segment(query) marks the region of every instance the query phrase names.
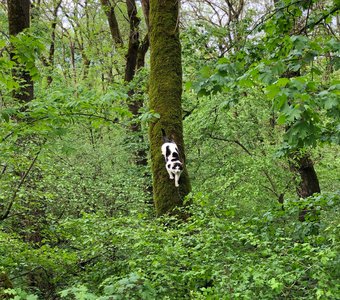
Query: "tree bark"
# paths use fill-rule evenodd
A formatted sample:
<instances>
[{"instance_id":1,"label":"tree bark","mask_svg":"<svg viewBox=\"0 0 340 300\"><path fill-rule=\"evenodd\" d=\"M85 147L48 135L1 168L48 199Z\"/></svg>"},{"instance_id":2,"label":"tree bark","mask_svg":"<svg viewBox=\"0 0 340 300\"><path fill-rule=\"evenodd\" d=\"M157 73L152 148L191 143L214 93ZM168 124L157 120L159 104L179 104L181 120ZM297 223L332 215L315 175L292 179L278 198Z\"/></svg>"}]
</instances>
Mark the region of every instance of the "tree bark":
<instances>
[{"instance_id":1,"label":"tree bark","mask_svg":"<svg viewBox=\"0 0 340 300\"><path fill-rule=\"evenodd\" d=\"M139 45L139 26L140 20L137 16L137 9L136 5L135 0L128 0L126 1L128 16L130 25L129 44L128 48L128 52L126 56L127 62L126 60L125 77L125 81L130 82L133 78L135 74L136 68L137 56Z\"/></svg>"},{"instance_id":2,"label":"tree bark","mask_svg":"<svg viewBox=\"0 0 340 300\"><path fill-rule=\"evenodd\" d=\"M21 233L26 241L36 246L40 246L43 239L41 228L42 226L46 225L46 215L45 202L40 200L36 202L32 200L30 193L28 193L22 203L22 207L26 209L26 213L23 217L18 219L18 226L17 230ZM10 35L14 36L20 33L30 26L30 0L8 0L8 11L9 31ZM15 64L13 75L19 82L19 89L14 93L13 98L25 104L32 100L34 96L34 91L32 78L27 70L25 65L22 65L14 58L15 48L11 55L11 58ZM24 182L27 176L32 170L33 166L36 161L40 151L39 151L31 163L27 171L23 174L19 171L14 171L14 173L21 174L21 179L18 188L15 192L7 209L1 217L2 220L7 217L11 209L17 193ZM42 181L40 169L37 169L37 173L33 175L29 182L26 182L27 186L27 189L36 190L36 183ZM29 285L40 288L41 284L34 279L41 277L33 270L28 276ZM25 149L28 144L28 137L21 137L16 142L16 147ZM52 285L48 288L52 290Z\"/></svg>"},{"instance_id":3,"label":"tree bark","mask_svg":"<svg viewBox=\"0 0 340 300\"><path fill-rule=\"evenodd\" d=\"M137 60L136 69L138 70L144 67L145 65L145 56L149 48L149 34L147 34L144 38L142 42L139 47L137 55Z\"/></svg>"},{"instance_id":4,"label":"tree bark","mask_svg":"<svg viewBox=\"0 0 340 300\"><path fill-rule=\"evenodd\" d=\"M145 60L145 55L148 49L148 39L140 45L139 36L139 26L140 20L137 16L137 9L135 0L127 0L126 3L130 26L129 40L129 44L128 51L126 57L125 80L127 82L131 82L133 79L137 71L144 66ZM130 102L128 106L130 110L134 117L138 117L139 113L139 109L143 106L143 101L140 99L132 99L135 92L133 89L130 89L128 93L130 98ZM147 154L145 149L138 149L135 154L136 158L136 164L139 166L147 166ZM137 134L138 143L143 144L143 137L141 133L141 126L139 122L133 122L130 127L131 131ZM148 12L145 11L145 19L147 23L147 18ZM151 191L151 188L147 188L148 191ZM143 176L147 176L146 174Z\"/></svg>"},{"instance_id":5,"label":"tree bark","mask_svg":"<svg viewBox=\"0 0 340 300\"><path fill-rule=\"evenodd\" d=\"M121 46L123 45L123 39L122 39L115 13L114 8L110 2L110 0L100 0L105 13L107 17L111 34L112 37L115 42L116 45Z\"/></svg>"},{"instance_id":6,"label":"tree bark","mask_svg":"<svg viewBox=\"0 0 340 300\"><path fill-rule=\"evenodd\" d=\"M315 193L320 193L321 190L316 172L314 168L313 162L309 154L305 154L301 156L297 155L291 155L290 167L292 171L298 173L300 177L300 182L297 188L297 195L301 198L306 198L313 195ZM299 211L299 221L302 222L306 220L306 215L311 214L316 218L316 213L314 209L305 207Z\"/></svg>"},{"instance_id":7,"label":"tree bark","mask_svg":"<svg viewBox=\"0 0 340 300\"><path fill-rule=\"evenodd\" d=\"M298 174L300 178L300 182L296 190L298 197L303 198L307 198L315 193L320 193L321 191L317 175L314 166L312 159L308 153L306 153L301 156L299 153L299 149L295 150L297 151L292 151L289 155L289 163L291 171ZM307 214L313 214L317 219L316 210L305 207L299 210L299 221L304 222ZM296 71L287 71L282 77L289 78L297 77L301 76L300 70ZM287 126L285 131L289 131L289 126Z\"/></svg>"},{"instance_id":8,"label":"tree bark","mask_svg":"<svg viewBox=\"0 0 340 300\"><path fill-rule=\"evenodd\" d=\"M8 11L9 33L10 35L15 36L25 30L25 29L30 27L30 0L8 0ZM15 53L13 51L11 54L11 58L15 65L13 69L13 76L20 84L20 88L13 93L13 97L21 102L26 103L32 100L34 96L34 88L32 79L29 73L26 69L26 65L21 65L14 57Z\"/></svg>"},{"instance_id":9,"label":"tree bark","mask_svg":"<svg viewBox=\"0 0 340 300\"><path fill-rule=\"evenodd\" d=\"M56 30L58 15L58 11L61 5L62 1L63 0L59 0L54 8L53 15L53 20L51 26L51 42L49 52L48 66L52 69L53 69L54 65L55 44ZM53 79L50 72L50 74L47 77L47 82L49 86L52 83ZM52 70L49 71L52 72Z\"/></svg>"},{"instance_id":10,"label":"tree bark","mask_svg":"<svg viewBox=\"0 0 340 300\"><path fill-rule=\"evenodd\" d=\"M190 192L191 188L189 179L185 164L185 152L183 138L182 113L181 103L182 85L181 48L179 37L178 19L179 11L179 0L150 0L150 45L151 51L150 68L150 84L149 88L150 104L150 109L160 114L160 118L151 122L149 129L149 134L151 153L153 181L153 194L157 216L167 213L175 213L174 209L183 205L184 197ZM165 167L165 163L161 153L162 137L161 129L164 128L168 136L172 137L178 146L180 153L181 159L184 164L184 169L179 181L180 187L176 188L173 180L170 180Z\"/></svg>"}]
</instances>

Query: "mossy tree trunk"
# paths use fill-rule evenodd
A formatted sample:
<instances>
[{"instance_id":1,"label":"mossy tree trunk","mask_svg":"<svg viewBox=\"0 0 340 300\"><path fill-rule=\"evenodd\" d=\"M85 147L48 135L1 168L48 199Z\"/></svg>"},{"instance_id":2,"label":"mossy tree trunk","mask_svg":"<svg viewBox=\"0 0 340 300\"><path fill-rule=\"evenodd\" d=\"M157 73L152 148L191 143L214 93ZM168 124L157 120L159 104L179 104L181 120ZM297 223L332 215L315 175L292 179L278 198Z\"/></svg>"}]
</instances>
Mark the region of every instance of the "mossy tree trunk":
<instances>
[{"instance_id":1,"label":"mossy tree trunk","mask_svg":"<svg viewBox=\"0 0 340 300\"><path fill-rule=\"evenodd\" d=\"M179 37L178 22L179 4L179 0L150 0L150 49L151 53L150 62L150 83L149 87L150 105L150 109L161 115L160 118L152 121L149 128L149 137L150 141L153 181L153 194L157 216L167 213L172 213L175 208L183 205L184 197L190 192L191 188L189 179L185 164L185 152L183 138L182 115L181 101L182 87L181 48ZM161 153L162 137L161 129L164 128L168 136L173 138L179 148L181 159L184 164L184 169L179 182L180 186L176 188L173 180L170 180L165 167L165 163Z\"/></svg>"}]
</instances>

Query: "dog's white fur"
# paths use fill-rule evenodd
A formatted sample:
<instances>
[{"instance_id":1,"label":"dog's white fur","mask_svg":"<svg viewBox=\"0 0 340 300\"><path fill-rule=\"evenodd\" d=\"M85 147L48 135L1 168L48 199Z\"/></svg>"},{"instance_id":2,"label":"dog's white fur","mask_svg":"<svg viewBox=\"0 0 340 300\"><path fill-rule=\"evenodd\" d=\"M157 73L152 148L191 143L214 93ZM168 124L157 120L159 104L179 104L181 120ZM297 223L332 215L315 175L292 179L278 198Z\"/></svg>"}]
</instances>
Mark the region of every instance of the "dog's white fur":
<instances>
[{"instance_id":1,"label":"dog's white fur","mask_svg":"<svg viewBox=\"0 0 340 300\"><path fill-rule=\"evenodd\" d=\"M179 179L181 174L183 170L183 166L179 159L179 151L177 146L176 143L172 142L166 142L164 143L163 143L161 148L162 154L164 157L166 165L166 169L169 175L170 180L171 179L175 179L175 186L179 188Z\"/></svg>"},{"instance_id":2,"label":"dog's white fur","mask_svg":"<svg viewBox=\"0 0 340 300\"><path fill-rule=\"evenodd\" d=\"M174 179L175 177L175 186L178 187L179 187L179 179L182 172L182 163L178 161L174 162L167 162L166 164L166 168L170 179Z\"/></svg>"}]
</instances>

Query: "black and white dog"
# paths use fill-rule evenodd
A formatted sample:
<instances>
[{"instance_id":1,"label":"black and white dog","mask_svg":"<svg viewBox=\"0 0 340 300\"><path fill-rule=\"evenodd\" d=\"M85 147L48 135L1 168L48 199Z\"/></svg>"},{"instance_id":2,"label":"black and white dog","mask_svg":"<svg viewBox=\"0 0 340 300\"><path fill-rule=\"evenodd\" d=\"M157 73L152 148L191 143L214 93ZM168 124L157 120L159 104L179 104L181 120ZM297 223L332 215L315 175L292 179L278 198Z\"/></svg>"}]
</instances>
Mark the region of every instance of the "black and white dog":
<instances>
[{"instance_id":1,"label":"black and white dog","mask_svg":"<svg viewBox=\"0 0 340 300\"><path fill-rule=\"evenodd\" d=\"M169 175L170 180L171 179L175 179L175 186L178 187L179 185L178 181L183 170L183 165L179 158L179 151L177 146L175 142L167 137L165 133L164 129L162 129L163 141L163 143L161 147L162 154L164 157L166 165L166 169Z\"/></svg>"}]
</instances>

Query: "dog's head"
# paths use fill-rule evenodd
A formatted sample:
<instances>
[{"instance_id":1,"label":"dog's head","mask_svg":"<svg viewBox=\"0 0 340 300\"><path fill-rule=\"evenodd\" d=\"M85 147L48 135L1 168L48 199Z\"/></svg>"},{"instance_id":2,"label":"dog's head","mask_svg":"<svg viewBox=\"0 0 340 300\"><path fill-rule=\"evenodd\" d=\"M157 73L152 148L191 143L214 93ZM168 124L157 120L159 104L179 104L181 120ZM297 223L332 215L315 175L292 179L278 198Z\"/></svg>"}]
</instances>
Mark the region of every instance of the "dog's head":
<instances>
[{"instance_id":1,"label":"dog's head","mask_svg":"<svg viewBox=\"0 0 340 300\"><path fill-rule=\"evenodd\" d=\"M181 173L183 170L183 165L180 161L175 161L177 162L173 163L172 170L174 173Z\"/></svg>"}]
</instances>

